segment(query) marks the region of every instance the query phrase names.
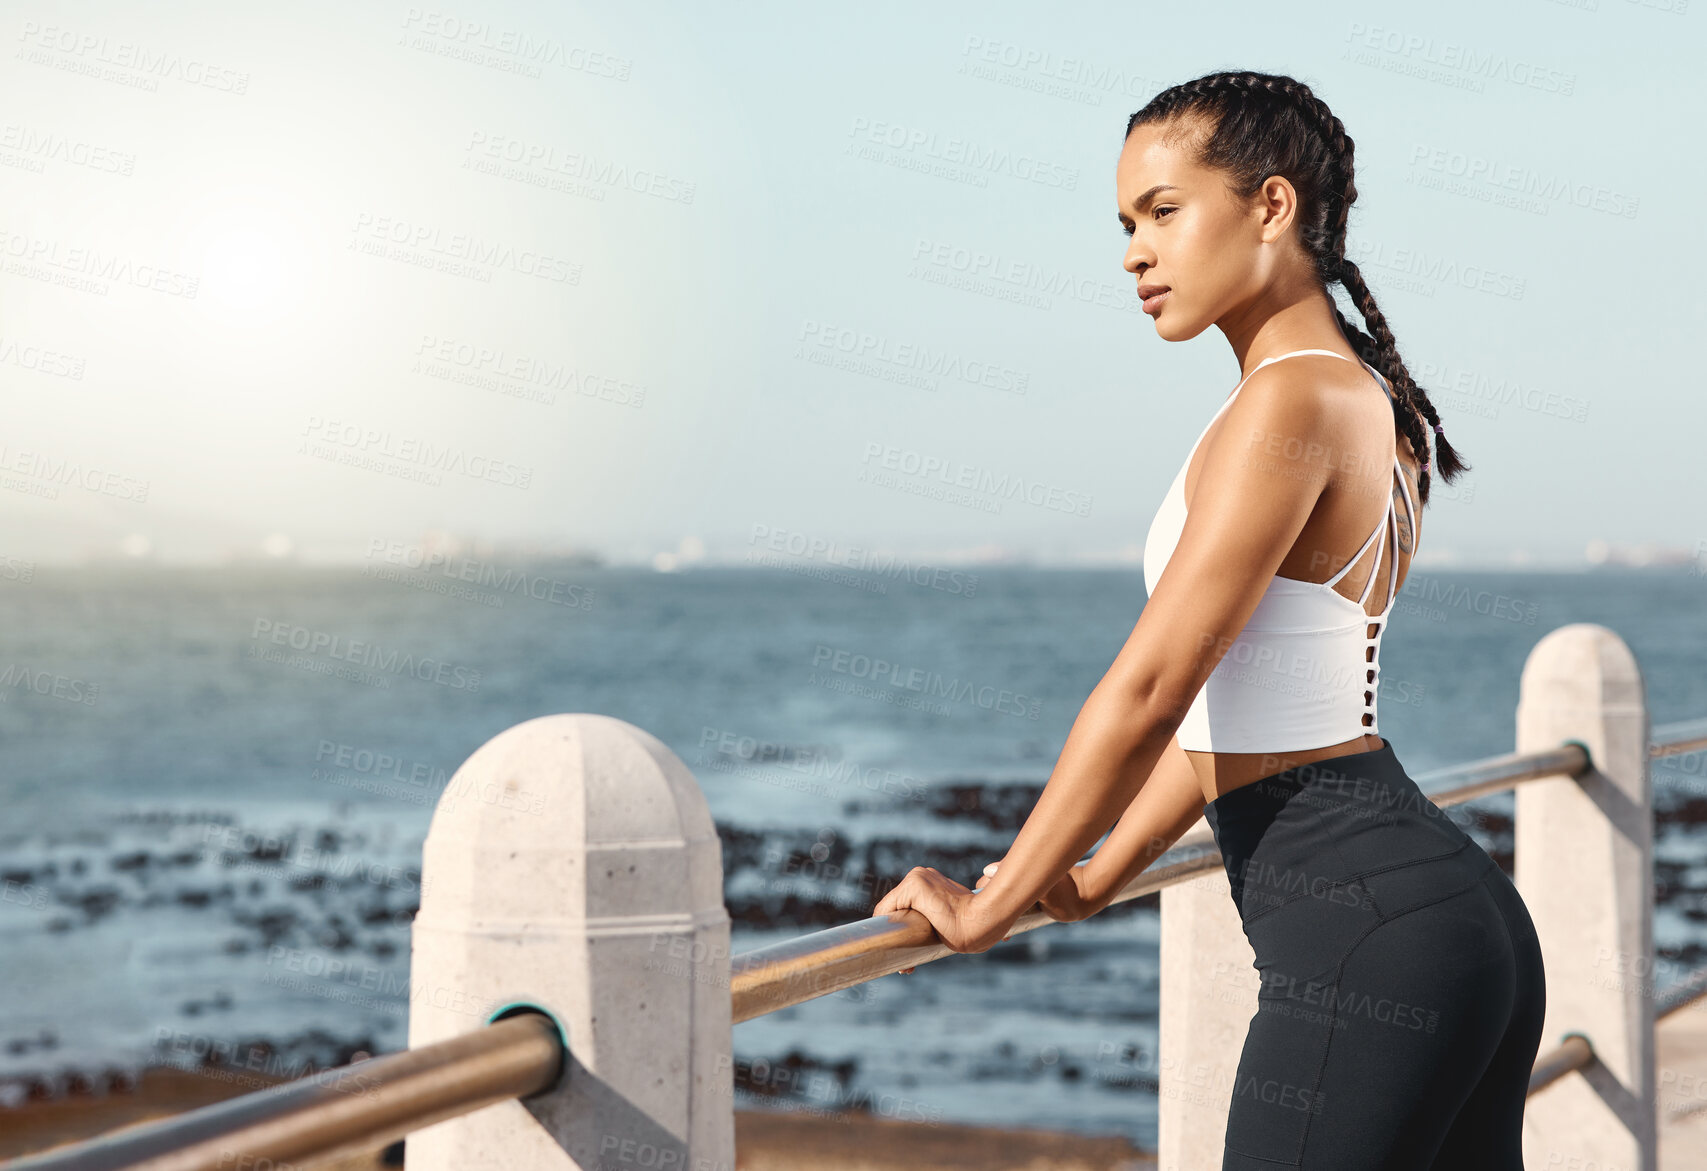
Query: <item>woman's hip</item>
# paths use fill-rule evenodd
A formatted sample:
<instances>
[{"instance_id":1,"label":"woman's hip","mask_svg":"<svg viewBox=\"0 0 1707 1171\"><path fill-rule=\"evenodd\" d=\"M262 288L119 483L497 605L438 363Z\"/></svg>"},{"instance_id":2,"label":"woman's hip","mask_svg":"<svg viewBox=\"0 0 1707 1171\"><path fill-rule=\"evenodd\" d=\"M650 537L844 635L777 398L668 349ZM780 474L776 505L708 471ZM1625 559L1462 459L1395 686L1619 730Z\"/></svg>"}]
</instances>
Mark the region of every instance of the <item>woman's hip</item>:
<instances>
[{"instance_id":1,"label":"woman's hip","mask_svg":"<svg viewBox=\"0 0 1707 1171\"><path fill-rule=\"evenodd\" d=\"M1332 758L1285 770L1220 795L1205 811L1221 851L1235 902L1248 929L1257 920L1296 904L1294 915L1307 920L1324 917L1348 922L1389 917L1429 899L1463 889L1478 880L1494 860L1415 785L1388 743L1379 749Z\"/></svg>"}]
</instances>

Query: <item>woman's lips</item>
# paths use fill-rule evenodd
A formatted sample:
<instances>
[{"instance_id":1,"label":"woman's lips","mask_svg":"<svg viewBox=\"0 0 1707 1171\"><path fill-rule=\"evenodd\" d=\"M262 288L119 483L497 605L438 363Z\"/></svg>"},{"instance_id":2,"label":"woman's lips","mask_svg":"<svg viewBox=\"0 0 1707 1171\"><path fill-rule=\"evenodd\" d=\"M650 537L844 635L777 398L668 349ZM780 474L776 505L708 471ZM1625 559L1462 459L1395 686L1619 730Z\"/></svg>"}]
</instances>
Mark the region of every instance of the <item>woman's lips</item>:
<instances>
[{"instance_id":1,"label":"woman's lips","mask_svg":"<svg viewBox=\"0 0 1707 1171\"><path fill-rule=\"evenodd\" d=\"M1142 307L1145 313L1155 315L1172 291L1171 288L1143 300Z\"/></svg>"}]
</instances>

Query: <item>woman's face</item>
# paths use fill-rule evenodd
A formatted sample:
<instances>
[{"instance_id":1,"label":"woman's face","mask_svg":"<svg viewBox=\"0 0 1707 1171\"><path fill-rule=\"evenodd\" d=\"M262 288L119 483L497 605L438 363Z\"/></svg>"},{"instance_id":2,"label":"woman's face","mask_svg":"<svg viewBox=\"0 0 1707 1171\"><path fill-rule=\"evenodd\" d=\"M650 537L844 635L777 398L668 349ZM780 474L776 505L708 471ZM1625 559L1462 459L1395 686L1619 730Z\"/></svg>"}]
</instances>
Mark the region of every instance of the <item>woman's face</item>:
<instances>
[{"instance_id":1,"label":"woman's face","mask_svg":"<svg viewBox=\"0 0 1707 1171\"><path fill-rule=\"evenodd\" d=\"M1279 240L1293 218L1292 189L1287 181L1275 175L1246 206L1235 201L1218 172L1199 166L1191 157L1191 135L1164 144L1162 124L1138 126L1124 144L1117 165L1116 180L1119 220L1132 239L1122 264L1140 286L1165 286L1169 291L1151 312L1158 335L1169 341L1186 340L1256 303L1282 250L1263 246Z\"/></svg>"}]
</instances>

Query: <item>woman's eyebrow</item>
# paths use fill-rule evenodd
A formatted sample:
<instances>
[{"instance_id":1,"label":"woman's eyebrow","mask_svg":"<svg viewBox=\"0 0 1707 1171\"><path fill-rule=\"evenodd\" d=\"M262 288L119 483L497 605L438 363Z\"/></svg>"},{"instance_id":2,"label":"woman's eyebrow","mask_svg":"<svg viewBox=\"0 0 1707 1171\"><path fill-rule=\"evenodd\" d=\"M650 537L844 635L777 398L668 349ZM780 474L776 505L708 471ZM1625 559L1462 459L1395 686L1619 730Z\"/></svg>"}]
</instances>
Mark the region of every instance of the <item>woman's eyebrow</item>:
<instances>
[{"instance_id":1,"label":"woman's eyebrow","mask_svg":"<svg viewBox=\"0 0 1707 1171\"><path fill-rule=\"evenodd\" d=\"M1157 195L1163 191L1180 189L1175 185L1163 183L1155 185L1143 193L1136 201L1134 207L1135 211L1141 215Z\"/></svg>"}]
</instances>

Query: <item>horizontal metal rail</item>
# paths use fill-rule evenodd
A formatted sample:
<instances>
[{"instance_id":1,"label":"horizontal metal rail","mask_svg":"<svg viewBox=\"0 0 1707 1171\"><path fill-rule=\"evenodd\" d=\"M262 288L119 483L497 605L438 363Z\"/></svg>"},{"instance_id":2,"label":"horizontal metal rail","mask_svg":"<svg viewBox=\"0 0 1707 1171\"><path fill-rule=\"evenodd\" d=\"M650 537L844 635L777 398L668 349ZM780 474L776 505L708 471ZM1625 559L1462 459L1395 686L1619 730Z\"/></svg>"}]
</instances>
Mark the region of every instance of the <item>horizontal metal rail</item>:
<instances>
[{"instance_id":1,"label":"horizontal metal rail","mask_svg":"<svg viewBox=\"0 0 1707 1171\"><path fill-rule=\"evenodd\" d=\"M737 1022L955 953L934 939L934 931L917 915L899 923L869 918L738 955L732 959L733 1013ZM1572 741L1553 749L1500 755L1418 775L1414 780L1436 805L1443 807L1474 800L1525 782L1562 775L1579 776L1593 765L1585 746ZM1210 833L1198 830L1188 833L1112 899L1111 904L1136 898L1217 869L1223 861ZM1527 1092L1531 1094L1595 1060L1591 1042L1581 1034L1571 1034L1558 1046L1537 1058ZM1667 724L1650 730L1649 758L1666 757L1707 747L1707 718ZM1656 1009L1656 1020L1707 995L1707 967L1673 990ZM1054 922L1045 912L1033 911L1016 922L1012 935Z\"/></svg>"},{"instance_id":2,"label":"horizontal metal rail","mask_svg":"<svg viewBox=\"0 0 1707 1171\"><path fill-rule=\"evenodd\" d=\"M1651 728L1649 757L1670 756L1707 748L1707 718L1670 723Z\"/></svg>"},{"instance_id":3,"label":"horizontal metal rail","mask_svg":"<svg viewBox=\"0 0 1707 1171\"><path fill-rule=\"evenodd\" d=\"M1589 1040L1581 1033L1570 1033L1559 1046L1537 1058L1529 1080L1526 1096L1533 1094L1570 1073L1582 1069L1591 1063L1595 1057Z\"/></svg>"},{"instance_id":4,"label":"horizontal metal rail","mask_svg":"<svg viewBox=\"0 0 1707 1171\"><path fill-rule=\"evenodd\" d=\"M1594 1058L1592 1046L1587 1037L1572 1032L1560 1045L1537 1058L1527 1092L1532 1094L1567 1073L1586 1067ZM1694 971L1660 998L1655 1005L1655 1023L1690 1006L1707 996L1707 965Z\"/></svg>"},{"instance_id":5,"label":"horizontal metal rail","mask_svg":"<svg viewBox=\"0 0 1707 1171\"><path fill-rule=\"evenodd\" d=\"M1521 783L1559 776L1579 777L1593 766L1587 748L1577 742L1571 742L1551 749L1522 753L1515 752L1486 758L1467 764L1418 774L1414 780L1436 805L1444 807L1477 799L1511 788Z\"/></svg>"},{"instance_id":6,"label":"horizontal metal rail","mask_svg":"<svg viewBox=\"0 0 1707 1171\"><path fill-rule=\"evenodd\" d=\"M940 942L921 914L897 920L870 918L828 928L732 957L733 1020L737 1023L955 953ZM1417 776L1417 783L1438 806L1448 806L1507 789L1519 783L1561 775L1578 776L1591 766L1586 748L1573 742L1549 750L1499 755ZM1112 898L1109 905L1129 901L1220 868L1224 862L1209 830L1200 828L1186 834ZM1037 909L1020 917L1009 934L1014 935L1056 922L1046 912ZM1707 744L1706 720L1670 728L1697 729Z\"/></svg>"},{"instance_id":7,"label":"horizontal metal rail","mask_svg":"<svg viewBox=\"0 0 1707 1171\"><path fill-rule=\"evenodd\" d=\"M530 1010L505 1017L481 1029L437 1043L369 1059L93 1139L3 1164L5 1171L228 1171L232 1168L280 1166L353 1154L389 1142L429 1125L507 1099L528 1097L555 1086L565 1067L566 1049L554 1019Z\"/></svg>"}]
</instances>

